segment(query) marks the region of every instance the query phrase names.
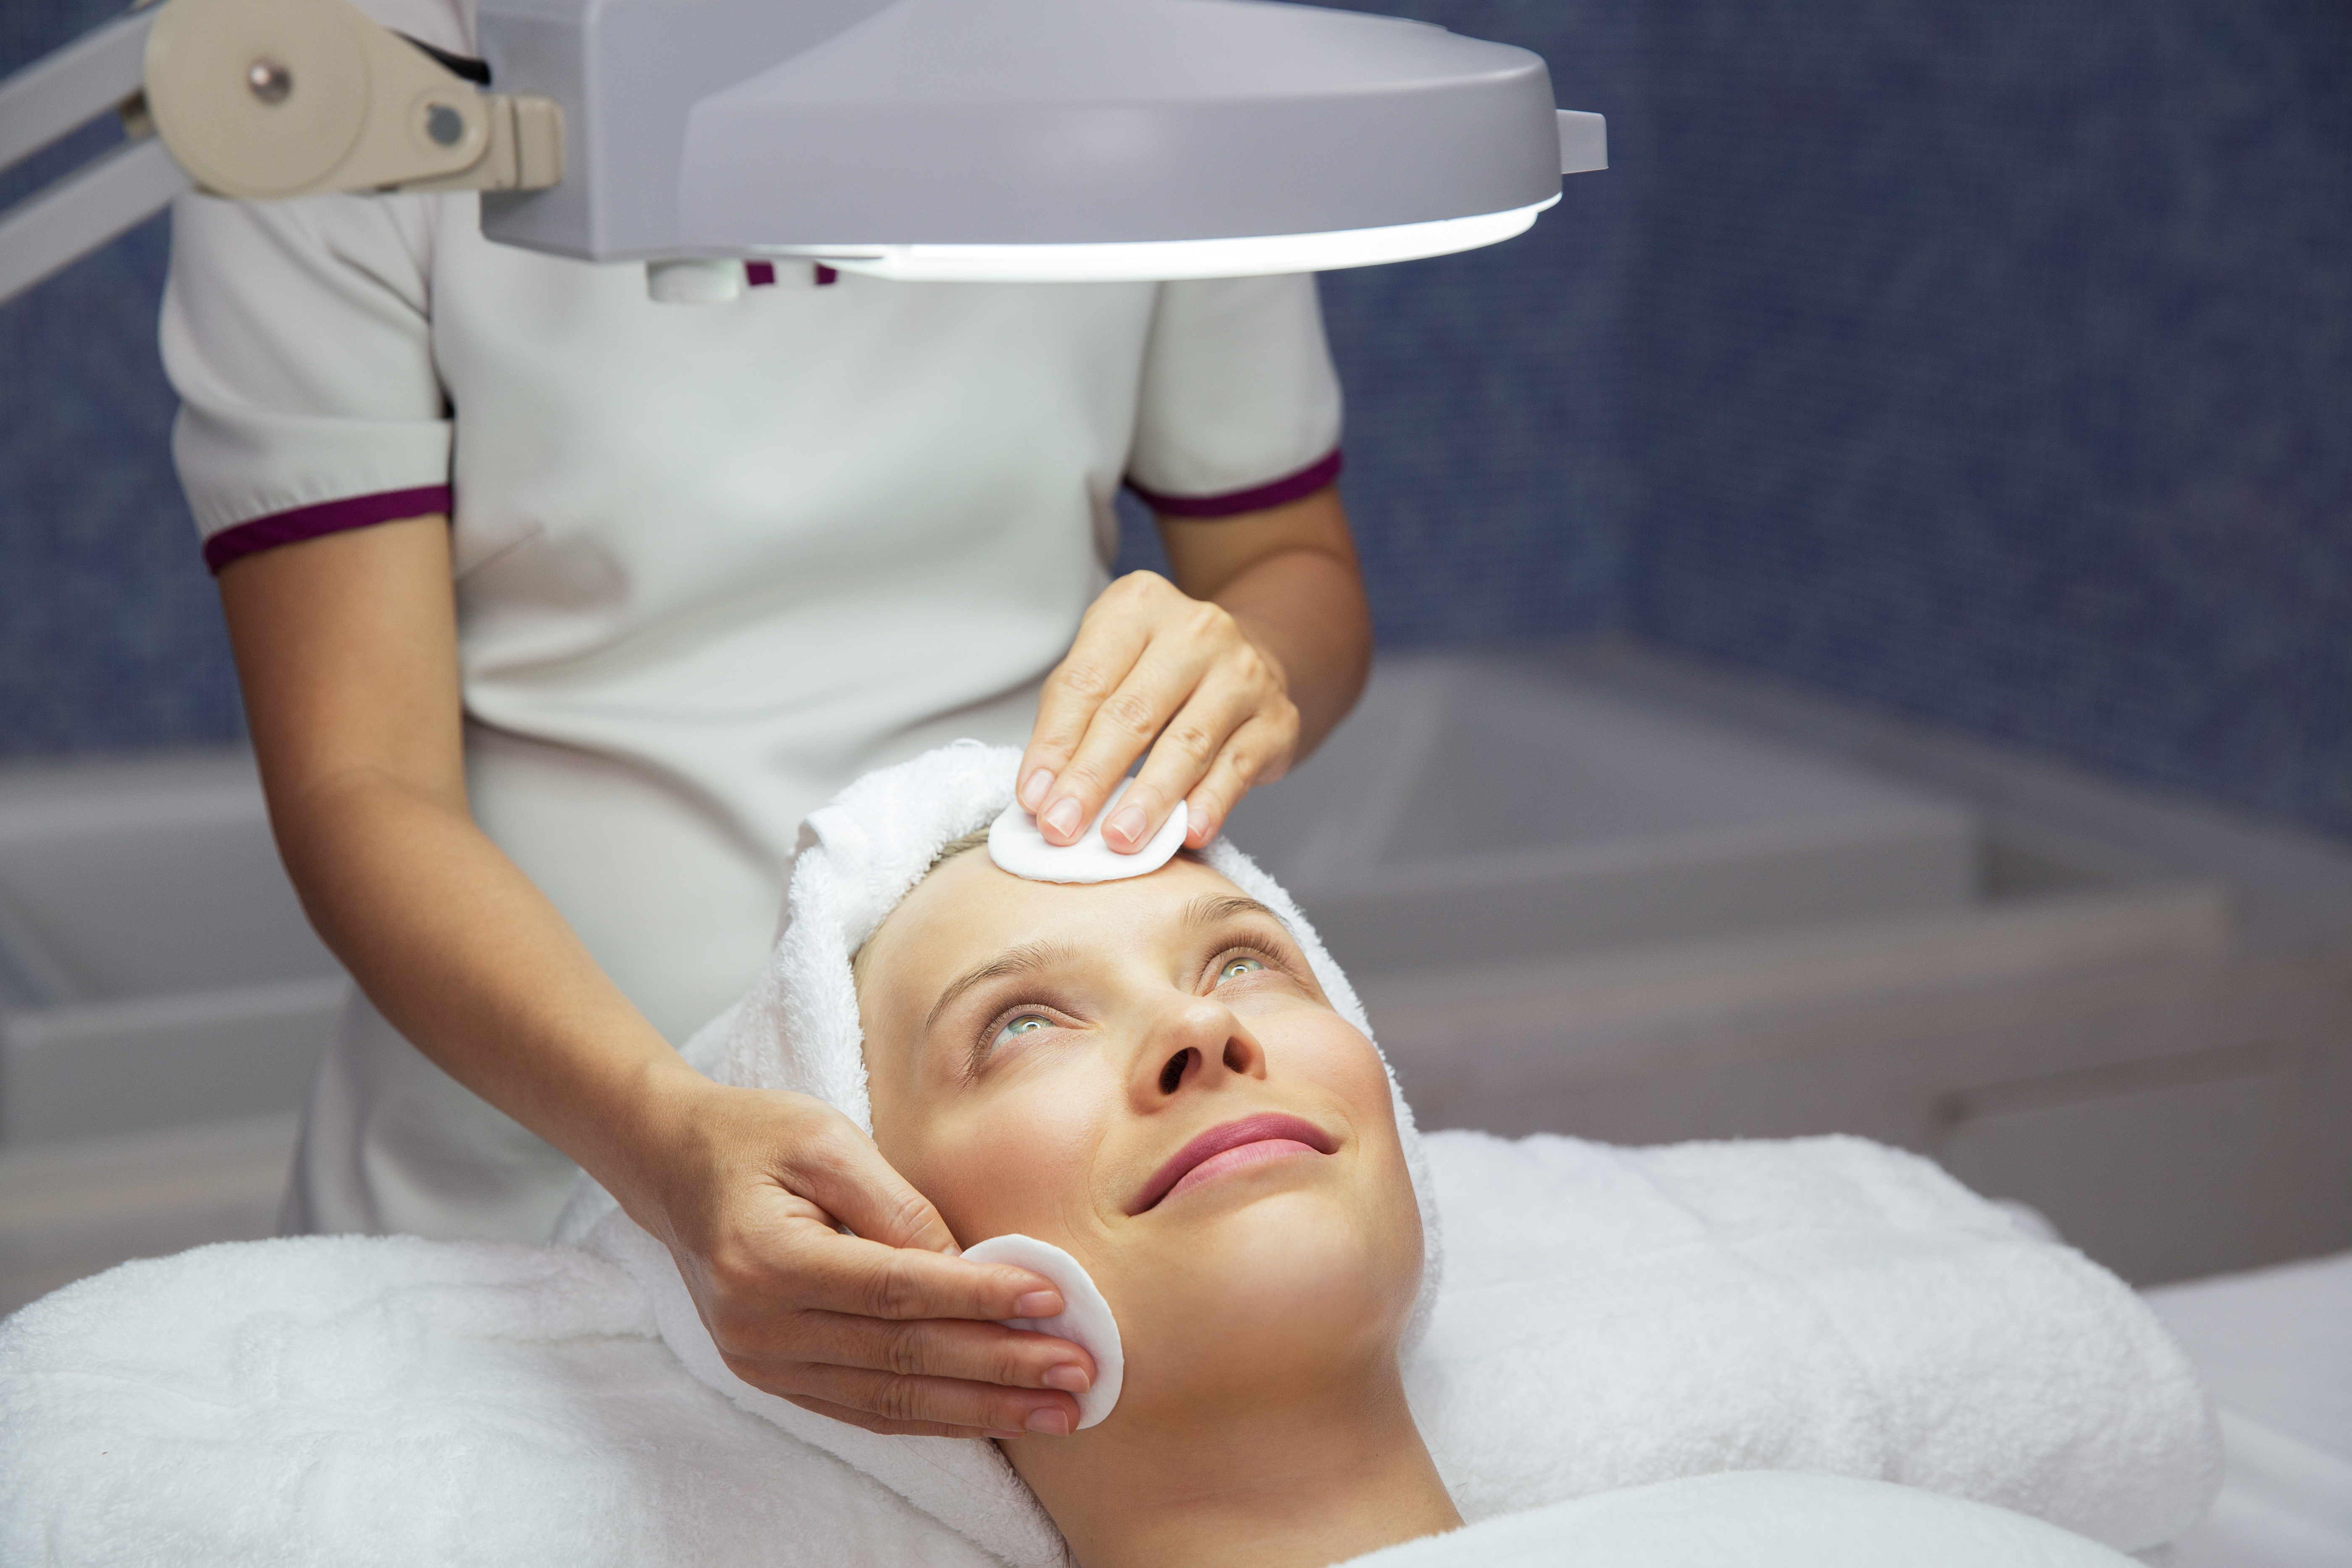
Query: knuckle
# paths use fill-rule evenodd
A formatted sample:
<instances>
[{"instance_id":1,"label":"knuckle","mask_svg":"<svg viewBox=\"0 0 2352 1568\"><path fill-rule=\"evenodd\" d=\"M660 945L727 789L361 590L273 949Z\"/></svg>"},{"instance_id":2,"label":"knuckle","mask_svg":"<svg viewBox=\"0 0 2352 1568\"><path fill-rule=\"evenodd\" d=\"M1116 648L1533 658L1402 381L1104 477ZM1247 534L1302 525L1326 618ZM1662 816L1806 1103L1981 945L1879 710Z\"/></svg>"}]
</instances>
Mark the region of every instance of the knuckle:
<instances>
[{"instance_id":1,"label":"knuckle","mask_svg":"<svg viewBox=\"0 0 2352 1568\"><path fill-rule=\"evenodd\" d=\"M1223 605L1206 600L1192 600L1186 612L1187 629L1196 637L1205 640L1224 640L1228 636L1238 637L1238 627L1232 616Z\"/></svg>"},{"instance_id":2,"label":"knuckle","mask_svg":"<svg viewBox=\"0 0 2352 1568\"><path fill-rule=\"evenodd\" d=\"M869 1316L891 1320L903 1320L916 1316L919 1292L916 1282L899 1257L894 1253L868 1276L865 1302Z\"/></svg>"},{"instance_id":3,"label":"knuckle","mask_svg":"<svg viewBox=\"0 0 2352 1568\"><path fill-rule=\"evenodd\" d=\"M919 1395L917 1384L906 1376L892 1375L880 1380L874 1390L873 1413L885 1421L902 1423L912 1422L918 1418Z\"/></svg>"},{"instance_id":4,"label":"knuckle","mask_svg":"<svg viewBox=\"0 0 2352 1568\"><path fill-rule=\"evenodd\" d=\"M1164 732L1158 743L1160 747L1171 747L1180 753L1198 763L1204 763L1214 756L1222 738L1195 720L1181 718Z\"/></svg>"},{"instance_id":5,"label":"knuckle","mask_svg":"<svg viewBox=\"0 0 2352 1568\"><path fill-rule=\"evenodd\" d=\"M1103 668L1091 662L1066 664L1053 678L1069 695L1089 701L1098 701L1109 695L1115 684Z\"/></svg>"},{"instance_id":6,"label":"knuckle","mask_svg":"<svg viewBox=\"0 0 2352 1568\"><path fill-rule=\"evenodd\" d=\"M885 1370L894 1376L906 1378L924 1371L924 1352L919 1327L913 1323L906 1323L893 1330L884 1342L882 1359Z\"/></svg>"},{"instance_id":7,"label":"knuckle","mask_svg":"<svg viewBox=\"0 0 2352 1568\"><path fill-rule=\"evenodd\" d=\"M1121 690L1105 701L1099 710L1099 716L1116 727L1134 734L1149 735L1158 728L1159 717L1151 701L1140 693Z\"/></svg>"},{"instance_id":8,"label":"knuckle","mask_svg":"<svg viewBox=\"0 0 2352 1568\"><path fill-rule=\"evenodd\" d=\"M1289 702L1274 666L1255 646L1244 640L1237 654L1238 674L1252 686L1268 689L1286 705Z\"/></svg>"},{"instance_id":9,"label":"knuckle","mask_svg":"<svg viewBox=\"0 0 2352 1568\"><path fill-rule=\"evenodd\" d=\"M1034 1381L1029 1361L1026 1343L1016 1338L1009 1338L992 1356L988 1381L1009 1387L1026 1385Z\"/></svg>"},{"instance_id":10,"label":"knuckle","mask_svg":"<svg viewBox=\"0 0 2352 1568\"><path fill-rule=\"evenodd\" d=\"M884 1219L891 1236L900 1237L914 1237L929 1227L931 1218L930 1205L919 1194L903 1190L887 1203ZM911 1289L914 1282L909 1279L907 1286Z\"/></svg>"}]
</instances>

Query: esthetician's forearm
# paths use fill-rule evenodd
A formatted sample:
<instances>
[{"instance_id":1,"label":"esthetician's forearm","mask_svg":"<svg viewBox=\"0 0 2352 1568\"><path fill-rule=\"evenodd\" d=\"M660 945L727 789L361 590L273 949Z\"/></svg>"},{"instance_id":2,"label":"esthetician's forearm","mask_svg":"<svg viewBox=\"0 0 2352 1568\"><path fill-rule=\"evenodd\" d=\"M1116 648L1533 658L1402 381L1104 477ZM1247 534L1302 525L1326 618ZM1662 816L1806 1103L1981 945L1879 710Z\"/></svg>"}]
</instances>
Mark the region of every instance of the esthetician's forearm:
<instances>
[{"instance_id":1,"label":"esthetician's forearm","mask_svg":"<svg viewBox=\"0 0 2352 1568\"><path fill-rule=\"evenodd\" d=\"M1213 595L1256 647L1283 669L1289 697L1299 711L1299 736L1293 764L1307 756L1354 707L1370 667L1371 628L1355 565L1318 550L1298 548L1260 561Z\"/></svg>"},{"instance_id":2,"label":"esthetician's forearm","mask_svg":"<svg viewBox=\"0 0 2352 1568\"><path fill-rule=\"evenodd\" d=\"M1162 515L1158 521L1176 585L1195 598L1215 602L1228 612L1261 653L1274 659L1283 672L1288 697L1299 710L1299 737L1293 762L1306 757L1351 710L1367 679L1372 649L1371 625L1349 523L1336 488L1328 487L1283 506L1221 520L1194 520Z\"/></svg>"},{"instance_id":3,"label":"esthetician's forearm","mask_svg":"<svg viewBox=\"0 0 2352 1568\"><path fill-rule=\"evenodd\" d=\"M445 1070L578 1160L621 1195L661 1085L688 1073L664 1040L602 972L549 901L473 823L467 805L454 602L446 521L430 516L337 534L252 555L224 569L219 583L275 832L291 879L320 933L388 1018Z\"/></svg>"},{"instance_id":4,"label":"esthetician's forearm","mask_svg":"<svg viewBox=\"0 0 2352 1568\"><path fill-rule=\"evenodd\" d=\"M397 779L363 772L327 778L272 800L281 852L313 923L384 1016L439 1067L572 1156L621 1195L632 1184L646 1121L661 1090L698 1082L662 1037L607 976L541 892L481 833L465 811Z\"/></svg>"}]
</instances>

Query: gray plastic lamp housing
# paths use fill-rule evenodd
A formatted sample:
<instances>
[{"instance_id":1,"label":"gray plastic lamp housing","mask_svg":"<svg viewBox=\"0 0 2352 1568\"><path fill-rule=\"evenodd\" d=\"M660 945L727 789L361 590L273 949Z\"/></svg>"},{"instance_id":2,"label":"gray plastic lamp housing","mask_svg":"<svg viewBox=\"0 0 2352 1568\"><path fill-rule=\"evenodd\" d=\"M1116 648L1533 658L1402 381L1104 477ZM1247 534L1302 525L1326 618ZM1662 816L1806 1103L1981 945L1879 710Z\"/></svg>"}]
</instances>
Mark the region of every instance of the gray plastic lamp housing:
<instances>
[{"instance_id":1,"label":"gray plastic lamp housing","mask_svg":"<svg viewBox=\"0 0 2352 1568\"><path fill-rule=\"evenodd\" d=\"M1564 134L1540 58L1415 22L1255 0L478 0L479 43L500 91L546 95L563 106L565 178L551 190L484 195L484 233L505 242L596 261L788 253L857 261L914 247L1120 247L1332 234L1482 218L1500 239L1559 196Z\"/></svg>"}]
</instances>

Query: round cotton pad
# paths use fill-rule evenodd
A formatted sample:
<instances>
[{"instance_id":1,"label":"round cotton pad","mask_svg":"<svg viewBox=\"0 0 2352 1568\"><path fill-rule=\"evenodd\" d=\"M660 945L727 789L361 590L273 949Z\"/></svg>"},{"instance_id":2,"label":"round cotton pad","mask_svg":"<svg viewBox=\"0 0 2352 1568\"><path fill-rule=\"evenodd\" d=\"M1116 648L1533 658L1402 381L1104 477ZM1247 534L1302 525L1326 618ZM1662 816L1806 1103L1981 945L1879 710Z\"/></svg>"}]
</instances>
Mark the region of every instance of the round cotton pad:
<instances>
[{"instance_id":1,"label":"round cotton pad","mask_svg":"<svg viewBox=\"0 0 2352 1568\"><path fill-rule=\"evenodd\" d=\"M1024 1235L1009 1234L984 1240L963 1252L969 1261L1025 1268L1050 1279L1064 1298L1065 1311L1050 1319L1005 1319L1003 1326L1039 1332L1075 1342L1088 1352L1096 1363L1096 1374L1089 1391L1075 1395L1079 1412L1078 1429L1091 1428L1108 1416L1118 1400L1123 1380L1123 1356L1118 1326L1107 1302L1079 1262L1061 1247Z\"/></svg>"},{"instance_id":2,"label":"round cotton pad","mask_svg":"<svg viewBox=\"0 0 2352 1568\"><path fill-rule=\"evenodd\" d=\"M1166 864L1181 848L1190 821L1185 803L1180 800L1163 826L1141 849L1130 855L1114 851L1103 839L1101 828L1134 780L1129 778L1118 784L1079 841L1066 847L1050 846L1043 837L1034 816L1014 800L992 823L987 841L991 858L1001 869L1027 879L1062 883L1097 883L1146 875Z\"/></svg>"}]
</instances>

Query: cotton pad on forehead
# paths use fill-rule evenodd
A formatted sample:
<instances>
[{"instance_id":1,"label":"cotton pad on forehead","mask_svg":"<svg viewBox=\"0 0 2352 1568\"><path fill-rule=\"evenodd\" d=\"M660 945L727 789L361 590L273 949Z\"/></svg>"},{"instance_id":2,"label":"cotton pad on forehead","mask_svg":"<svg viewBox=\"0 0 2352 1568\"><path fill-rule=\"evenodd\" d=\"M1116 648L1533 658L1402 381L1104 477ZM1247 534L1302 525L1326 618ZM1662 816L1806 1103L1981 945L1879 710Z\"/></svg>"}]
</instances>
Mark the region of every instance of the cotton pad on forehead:
<instances>
[{"instance_id":1,"label":"cotton pad on forehead","mask_svg":"<svg viewBox=\"0 0 2352 1568\"><path fill-rule=\"evenodd\" d=\"M1142 848L1131 855L1115 852L1103 839L1103 826L1134 781L1129 778L1118 786L1079 841L1066 847L1052 846L1043 837L1034 817L1015 800L998 816L989 830L988 846L991 858L1001 869L1027 879L1070 884L1090 884L1140 876L1159 869L1181 849L1190 822L1185 803L1180 800L1163 826Z\"/></svg>"},{"instance_id":2,"label":"cotton pad on forehead","mask_svg":"<svg viewBox=\"0 0 2352 1568\"><path fill-rule=\"evenodd\" d=\"M1063 1248L1024 1235L1008 1234L981 1242L962 1253L967 1261L1024 1268L1051 1280L1065 1300L1064 1312L1047 1320L1015 1319L1003 1321L1006 1327L1035 1331L1077 1343L1095 1359L1096 1375L1089 1391L1075 1395L1079 1410L1078 1430L1092 1427L1108 1416L1118 1400L1123 1381L1123 1353L1117 1323L1107 1302L1081 1264Z\"/></svg>"}]
</instances>

